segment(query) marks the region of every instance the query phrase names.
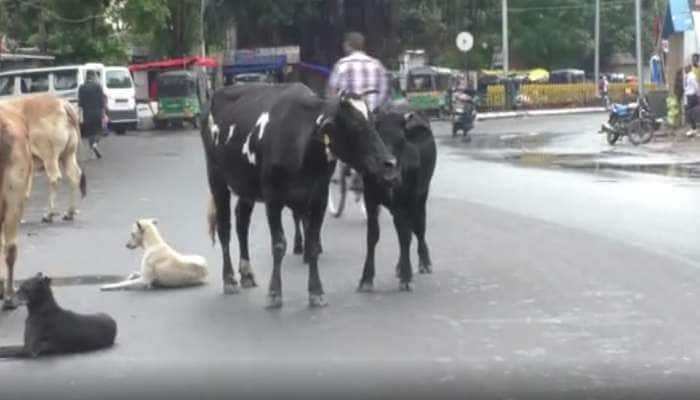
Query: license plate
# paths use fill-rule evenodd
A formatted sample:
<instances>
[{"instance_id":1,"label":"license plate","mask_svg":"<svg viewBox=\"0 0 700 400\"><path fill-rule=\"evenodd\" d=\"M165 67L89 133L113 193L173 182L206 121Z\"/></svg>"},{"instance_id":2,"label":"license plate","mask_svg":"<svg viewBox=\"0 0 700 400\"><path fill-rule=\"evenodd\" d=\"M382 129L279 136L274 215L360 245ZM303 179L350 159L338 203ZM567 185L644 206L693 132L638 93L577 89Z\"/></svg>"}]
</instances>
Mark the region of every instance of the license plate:
<instances>
[{"instance_id":1,"label":"license plate","mask_svg":"<svg viewBox=\"0 0 700 400\"><path fill-rule=\"evenodd\" d=\"M116 103L128 103L128 99L116 99Z\"/></svg>"}]
</instances>

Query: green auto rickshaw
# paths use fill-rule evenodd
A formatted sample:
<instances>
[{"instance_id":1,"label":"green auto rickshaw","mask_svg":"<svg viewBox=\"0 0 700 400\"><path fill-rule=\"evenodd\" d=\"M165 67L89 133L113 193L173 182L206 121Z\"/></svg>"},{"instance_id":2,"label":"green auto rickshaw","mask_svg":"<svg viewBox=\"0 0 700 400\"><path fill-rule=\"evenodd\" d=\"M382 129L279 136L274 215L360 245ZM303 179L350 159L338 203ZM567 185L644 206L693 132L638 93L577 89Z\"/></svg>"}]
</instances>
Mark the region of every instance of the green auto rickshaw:
<instances>
[{"instance_id":1,"label":"green auto rickshaw","mask_svg":"<svg viewBox=\"0 0 700 400\"><path fill-rule=\"evenodd\" d=\"M415 109L420 110L432 115L441 116L447 111L447 104L446 99L450 82L451 74L445 69L429 66L421 66L409 70L407 74L407 81L406 96L408 101Z\"/></svg>"},{"instance_id":2,"label":"green auto rickshaw","mask_svg":"<svg viewBox=\"0 0 700 400\"><path fill-rule=\"evenodd\" d=\"M158 110L154 118L154 123L157 129L165 129L168 125L179 126L185 121L189 122L193 127L197 127L203 102L207 100L206 89L207 91L206 77L202 74L195 71L183 70L177 70L160 73L157 78L157 92Z\"/></svg>"}]
</instances>

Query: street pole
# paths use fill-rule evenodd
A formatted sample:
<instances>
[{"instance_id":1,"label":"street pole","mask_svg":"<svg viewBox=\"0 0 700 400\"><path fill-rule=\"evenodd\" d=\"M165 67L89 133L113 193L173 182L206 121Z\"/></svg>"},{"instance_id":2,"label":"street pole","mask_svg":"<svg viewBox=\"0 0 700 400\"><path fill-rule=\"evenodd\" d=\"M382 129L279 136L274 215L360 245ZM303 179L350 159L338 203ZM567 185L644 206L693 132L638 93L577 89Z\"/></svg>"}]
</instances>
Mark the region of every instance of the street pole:
<instances>
[{"instance_id":1,"label":"street pole","mask_svg":"<svg viewBox=\"0 0 700 400\"><path fill-rule=\"evenodd\" d=\"M600 0L596 0L595 7L595 20L594 25L595 47L594 64L594 68L595 92L597 97L601 96L600 89L598 84L600 77L600 56L599 52L600 48Z\"/></svg>"},{"instance_id":2,"label":"street pole","mask_svg":"<svg viewBox=\"0 0 700 400\"><path fill-rule=\"evenodd\" d=\"M200 0L200 29L201 51L201 56L204 57L206 56L205 38L204 31L204 18L205 4L205 0Z\"/></svg>"},{"instance_id":3,"label":"street pole","mask_svg":"<svg viewBox=\"0 0 700 400\"><path fill-rule=\"evenodd\" d=\"M502 0L502 61L503 65L504 77L507 78L509 73L509 60L508 37L508 7L507 0Z\"/></svg>"},{"instance_id":4,"label":"street pole","mask_svg":"<svg viewBox=\"0 0 700 400\"><path fill-rule=\"evenodd\" d=\"M640 98L644 97L643 76L643 72L642 67L643 63L642 58L642 48L641 25L641 0L635 0L636 31L636 53L637 65L638 87L638 93Z\"/></svg>"}]
</instances>

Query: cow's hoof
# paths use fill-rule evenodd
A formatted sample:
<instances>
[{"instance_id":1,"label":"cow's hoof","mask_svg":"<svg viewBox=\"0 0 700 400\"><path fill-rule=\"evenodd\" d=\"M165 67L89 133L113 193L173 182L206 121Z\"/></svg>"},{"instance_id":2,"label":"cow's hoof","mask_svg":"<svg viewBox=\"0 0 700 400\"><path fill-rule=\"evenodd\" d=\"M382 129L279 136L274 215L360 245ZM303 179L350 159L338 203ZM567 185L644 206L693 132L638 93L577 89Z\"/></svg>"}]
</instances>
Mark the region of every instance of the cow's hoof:
<instances>
[{"instance_id":1,"label":"cow's hoof","mask_svg":"<svg viewBox=\"0 0 700 400\"><path fill-rule=\"evenodd\" d=\"M367 293L369 292L373 292L374 289L373 282L361 282L358 287L357 291L359 292L363 292Z\"/></svg>"},{"instance_id":2,"label":"cow's hoof","mask_svg":"<svg viewBox=\"0 0 700 400\"><path fill-rule=\"evenodd\" d=\"M226 295L236 294L240 292L239 286L235 283L224 283L223 288L223 293Z\"/></svg>"},{"instance_id":3,"label":"cow's hoof","mask_svg":"<svg viewBox=\"0 0 700 400\"><path fill-rule=\"evenodd\" d=\"M19 303L17 299L13 297L13 298L6 299L3 301L2 310L12 310L16 309L19 305Z\"/></svg>"},{"instance_id":4,"label":"cow's hoof","mask_svg":"<svg viewBox=\"0 0 700 400\"><path fill-rule=\"evenodd\" d=\"M257 285L254 278L254 276L251 272L251 274L241 275L241 285L242 287L247 289L257 287Z\"/></svg>"},{"instance_id":5,"label":"cow's hoof","mask_svg":"<svg viewBox=\"0 0 700 400\"><path fill-rule=\"evenodd\" d=\"M281 295L277 294L268 294L267 301L265 308L268 309L277 309L281 308L283 304L282 297Z\"/></svg>"},{"instance_id":6,"label":"cow's hoof","mask_svg":"<svg viewBox=\"0 0 700 400\"><path fill-rule=\"evenodd\" d=\"M74 210L73 212L69 211L64 214L62 218L65 221L72 221L74 220L77 213Z\"/></svg>"},{"instance_id":7,"label":"cow's hoof","mask_svg":"<svg viewBox=\"0 0 700 400\"><path fill-rule=\"evenodd\" d=\"M430 264L421 264L419 267L419 273L424 274L428 274L432 273L432 268Z\"/></svg>"},{"instance_id":8,"label":"cow's hoof","mask_svg":"<svg viewBox=\"0 0 700 400\"><path fill-rule=\"evenodd\" d=\"M309 306L313 308L326 307L328 304L323 294L310 294L309 297Z\"/></svg>"},{"instance_id":9,"label":"cow's hoof","mask_svg":"<svg viewBox=\"0 0 700 400\"><path fill-rule=\"evenodd\" d=\"M304 250L302 245L300 244L295 244L293 251L293 252L295 255L299 255L303 254Z\"/></svg>"},{"instance_id":10,"label":"cow's hoof","mask_svg":"<svg viewBox=\"0 0 700 400\"><path fill-rule=\"evenodd\" d=\"M400 282L399 287L399 291L405 292L409 292L413 290L413 284L410 282Z\"/></svg>"},{"instance_id":11,"label":"cow's hoof","mask_svg":"<svg viewBox=\"0 0 700 400\"><path fill-rule=\"evenodd\" d=\"M42 223L46 223L48 224L53 223L54 214L45 214L44 216L43 214L41 221Z\"/></svg>"},{"instance_id":12,"label":"cow's hoof","mask_svg":"<svg viewBox=\"0 0 700 400\"><path fill-rule=\"evenodd\" d=\"M126 277L127 280L131 280L136 279L141 277L141 273L136 271L131 273Z\"/></svg>"}]
</instances>

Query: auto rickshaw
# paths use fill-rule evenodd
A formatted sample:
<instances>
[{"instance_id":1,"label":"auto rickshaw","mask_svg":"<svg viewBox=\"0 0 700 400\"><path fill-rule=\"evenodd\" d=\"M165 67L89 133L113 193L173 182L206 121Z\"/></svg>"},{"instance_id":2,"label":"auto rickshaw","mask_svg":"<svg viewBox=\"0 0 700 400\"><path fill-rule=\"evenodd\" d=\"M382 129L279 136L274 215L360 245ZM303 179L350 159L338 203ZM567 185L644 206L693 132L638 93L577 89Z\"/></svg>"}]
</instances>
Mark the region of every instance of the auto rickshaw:
<instances>
[{"instance_id":1,"label":"auto rickshaw","mask_svg":"<svg viewBox=\"0 0 700 400\"><path fill-rule=\"evenodd\" d=\"M154 123L157 129L163 129L169 125L179 126L184 121L188 121L193 127L197 128L202 104L207 98L206 93L207 87L206 82L206 78L203 74L188 70L177 70L160 73L157 78L157 91L158 111L154 118Z\"/></svg>"},{"instance_id":2,"label":"auto rickshaw","mask_svg":"<svg viewBox=\"0 0 700 400\"><path fill-rule=\"evenodd\" d=\"M388 92L387 96L390 101L395 102L400 102L405 100L401 86L400 78L398 72L394 71L387 71L386 75L388 84Z\"/></svg>"},{"instance_id":3,"label":"auto rickshaw","mask_svg":"<svg viewBox=\"0 0 700 400\"><path fill-rule=\"evenodd\" d=\"M435 67L427 66L412 68L407 74L406 96L408 101L414 108L436 116L441 116L446 110L446 100L451 76L450 72Z\"/></svg>"}]
</instances>

